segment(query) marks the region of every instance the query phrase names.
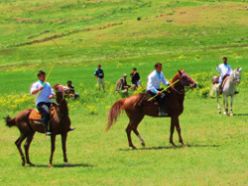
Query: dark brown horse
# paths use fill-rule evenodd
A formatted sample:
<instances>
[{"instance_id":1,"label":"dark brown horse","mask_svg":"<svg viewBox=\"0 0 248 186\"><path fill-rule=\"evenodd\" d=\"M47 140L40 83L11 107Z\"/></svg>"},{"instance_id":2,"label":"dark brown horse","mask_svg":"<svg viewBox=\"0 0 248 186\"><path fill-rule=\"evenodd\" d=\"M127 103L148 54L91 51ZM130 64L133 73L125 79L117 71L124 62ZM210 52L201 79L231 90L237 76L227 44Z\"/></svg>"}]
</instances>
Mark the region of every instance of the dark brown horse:
<instances>
[{"instance_id":1,"label":"dark brown horse","mask_svg":"<svg viewBox=\"0 0 248 186\"><path fill-rule=\"evenodd\" d=\"M11 119L8 115L5 119L8 127L16 126L20 132L20 136L15 142L22 160L22 164L24 167L26 163L31 166L35 166L31 162L29 156L29 148L34 136L35 132L45 133L45 129L44 125L38 122L38 118L36 122L31 116L31 114L38 114L36 110L32 109L26 109L16 115L17 116ZM59 87L60 86L55 86L56 94L56 98L57 104L53 104L51 111L51 115L50 124L52 133L51 138L51 151L49 163L49 166L52 166L53 156L55 149L55 143L56 135L61 135L64 160L66 164L68 161L66 151L66 147L67 133L72 129L70 128L71 122L69 116L67 102L64 98L63 93ZM23 153L21 145L26 138L26 142L24 146L25 154Z\"/></svg>"},{"instance_id":2,"label":"dark brown horse","mask_svg":"<svg viewBox=\"0 0 248 186\"><path fill-rule=\"evenodd\" d=\"M149 101L146 94L137 94L139 95L134 95L127 98L118 100L112 107L109 112L108 119L108 124L106 129L109 130L116 121L122 110L124 110L129 118L129 122L126 130L128 141L129 147L135 149L136 147L132 144L131 133L133 131L139 139L142 146L145 146L145 143L137 129L139 124L146 115L154 117L158 117L159 109L158 104L154 101ZM174 146L173 138L174 128L176 128L179 137L179 141L182 145L184 144L183 139L181 135L181 130L179 121L179 117L183 112L184 107L185 87L188 86L192 88L195 88L197 84L183 71L180 69L173 79L171 83L175 83L174 86L170 87L166 93L167 99L166 98L168 115L171 119L170 134L169 142Z\"/></svg>"}]
</instances>

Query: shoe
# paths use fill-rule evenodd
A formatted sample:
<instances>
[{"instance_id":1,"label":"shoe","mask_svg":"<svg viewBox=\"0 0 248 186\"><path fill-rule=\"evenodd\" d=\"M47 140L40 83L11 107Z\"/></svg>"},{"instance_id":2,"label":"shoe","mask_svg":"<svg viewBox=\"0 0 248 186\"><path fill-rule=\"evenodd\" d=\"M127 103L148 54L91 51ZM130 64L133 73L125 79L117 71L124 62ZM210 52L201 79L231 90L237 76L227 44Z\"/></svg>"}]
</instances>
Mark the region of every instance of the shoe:
<instances>
[{"instance_id":1,"label":"shoe","mask_svg":"<svg viewBox=\"0 0 248 186\"><path fill-rule=\"evenodd\" d=\"M45 133L47 136L51 136L53 134L49 131L45 131L47 132Z\"/></svg>"},{"instance_id":2,"label":"shoe","mask_svg":"<svg viewBox=\"0 0 248 186\"><path fill-rule=\"evenodd\" d=\"M164 117L168 116L168 113L167 113L163 111L159 111L159 115L158 113L159 117Z\"/></svg>"},{"instance_id":3,"label":"shoe","mask_svg":"<svg viewBox=\"0 0 248 186\"><path fill-rule=\"evenodd\" d=\"M239 94L239 92L237 91L235 91L234 94Z\"/></svg>"}]
</instances>

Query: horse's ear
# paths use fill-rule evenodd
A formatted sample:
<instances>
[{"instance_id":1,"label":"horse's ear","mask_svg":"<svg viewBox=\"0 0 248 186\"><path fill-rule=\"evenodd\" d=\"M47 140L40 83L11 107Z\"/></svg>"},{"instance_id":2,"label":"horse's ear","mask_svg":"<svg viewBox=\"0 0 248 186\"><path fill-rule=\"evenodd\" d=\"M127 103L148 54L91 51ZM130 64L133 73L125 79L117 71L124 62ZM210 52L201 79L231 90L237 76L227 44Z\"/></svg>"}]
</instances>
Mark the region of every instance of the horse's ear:
<instances>
[{"instance_id":1,"label":"horse's ear","mask_svg":"<svg viewBox=\"0 0 248 186\"><path fill-rule=\"evenodd\" d=\"M179 75L181 76L184 72L184 70L178 70Z\"/></svg>"}]
</instances>

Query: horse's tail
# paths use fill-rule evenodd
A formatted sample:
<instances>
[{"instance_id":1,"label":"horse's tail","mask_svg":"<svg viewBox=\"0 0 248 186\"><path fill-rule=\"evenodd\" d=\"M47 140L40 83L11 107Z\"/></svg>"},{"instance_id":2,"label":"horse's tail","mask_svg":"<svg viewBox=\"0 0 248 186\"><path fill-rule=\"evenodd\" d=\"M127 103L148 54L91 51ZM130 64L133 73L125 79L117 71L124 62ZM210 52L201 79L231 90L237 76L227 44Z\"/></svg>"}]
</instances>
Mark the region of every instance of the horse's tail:
<instances>
[{"instance_id":1,"label":"horse's tail","mask_svg":"<svg viewBox=\"0 0 248 186\"><path fill-rule=\"evenodd\" d=\"M6 123L6 126L11 127L16 126L16 123L15 118L10 118L10 116L8 116L4 118Z\"/></svg>"},{"instance_id":2,"label":"horse's tail","mask_svg":"<svg viewBox=\"0 0 248 186\"><path fill-rule=\"evenodd\" d=\"M108 123L106 129L107 132L117 120L117 119L121 113L123 109L123 106L125 99L122 99L118 100L118 101L114 103L109 112L108 117Z\"/></svg>"}]
</instances>

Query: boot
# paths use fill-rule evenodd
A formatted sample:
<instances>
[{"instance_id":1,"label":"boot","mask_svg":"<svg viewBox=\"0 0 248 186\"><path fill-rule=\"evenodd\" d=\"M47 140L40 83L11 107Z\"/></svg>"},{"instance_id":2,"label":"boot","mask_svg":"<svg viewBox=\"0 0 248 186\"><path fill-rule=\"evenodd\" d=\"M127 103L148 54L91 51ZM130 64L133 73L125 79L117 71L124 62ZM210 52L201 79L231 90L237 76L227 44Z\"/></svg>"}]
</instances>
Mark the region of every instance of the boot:
<instances>
[{"instance_id":1,"label":"boot","mask_svg":"<svg viewBox=\"0 0 248 186\"><path fill-rule=\"evenodd\" d=\"M166 110L164 108L163 110L160 106L159 111L159 115L158 113L159 117L164 117L168 116L168 113L164 111Z\"/></svg>"},{"instance_id":2,"label":"boot","mask_svg":"<svg viewBox=\"0 0 248 186\"><path fill-rule=\"evenodd\" d=\"M49 124L46 124L45 129L46 129L45 133L47 136L51 136L52 134L52 132L50 130Z\"/></svg>"}]
</instances>

